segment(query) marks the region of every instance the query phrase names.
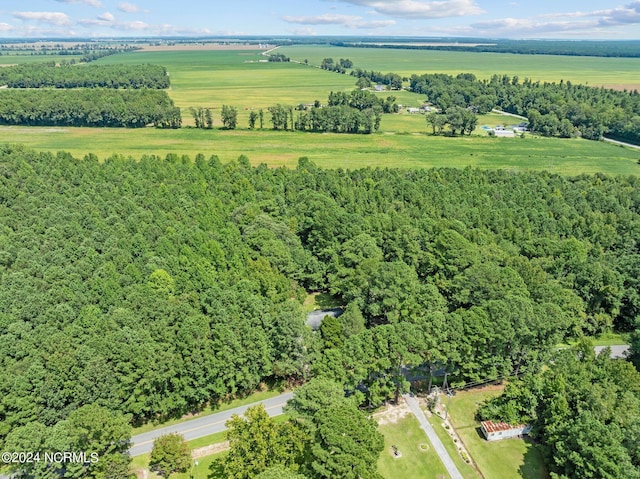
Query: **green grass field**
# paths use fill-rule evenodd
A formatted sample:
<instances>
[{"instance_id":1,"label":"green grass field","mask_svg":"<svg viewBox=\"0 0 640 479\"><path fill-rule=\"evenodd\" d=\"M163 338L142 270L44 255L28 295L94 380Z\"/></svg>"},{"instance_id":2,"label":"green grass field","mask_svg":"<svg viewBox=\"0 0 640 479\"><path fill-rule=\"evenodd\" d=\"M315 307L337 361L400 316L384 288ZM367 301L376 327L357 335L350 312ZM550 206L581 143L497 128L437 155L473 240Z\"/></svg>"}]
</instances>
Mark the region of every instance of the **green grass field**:
<instances>
[{"instance_id":1,"label":"green grass field","mask_svg":"<svg viewBox=\"0 0 640 479\"><path fill-rule=\"evenodd\" d=\"M356 80L352 77L328 72L311 67L292 63L275 63L263 62L267 58L256 51L181 51L179 52L132 52L106 57L95 62L101 64L126 63L140 64L145 63L161 64L167 68L171 81L171 89L169 93L175 103L185 111L192 106L200 106L220 109L223 104L234 106L239 110L239 119L246 127L246 119L251 109L267 108L278 103L291 106L295 106L301 103L312 103L317 99L325 103L330 91L350 91L354 86Z\"/></svg>"},{"instance_id":2,"label":"green grass field","mask_svg":"<svg viewBox=\"0 0 640 479\"><path fill-rule=\"evenodd\" d=\"M395 423L379 426L379 431L384 435L385 445L378 462L378 471L385 479L408 478L438 479L442 477L449 477L444 466L433 449L425 433L421 430L417 419L411 414ZM392 445L396 445L402 456L397 458L393 456L391 449Z\"/></svg>"},{"instance_id":3,"label":"green grass field","mask_svg":"<svg viewBox=\"0 0 640 479\"><path fill-rule=\"evenodd\" d=\"M226 456L227 452L223 450L223 452L197 459L198 464L196 468L194 460L191 469L184 473L177 473L170 475L171 479L203 479L208 477L211 464L216 460ZM148 454L141 456L137 456L132 462L131 471L135 471L137 469L147 468L150 455ZM149 472L148 479L161 479L161 476L153 472Z\"/></svg>"},{"instance_id":4,"label":"green grass field","mask_svg":"<svg viewBox=\"0 0 640 479\"><path fill-rule=\"evenodd\" d=\"M442 442L453 461L464 478L465 479L481 479L481 477L477 470L472 466L464 461L459 453L456 445L448 433L443 426L443 421L438 416L430 415L428 419L436 433Z\"/></svg>"},{"instance_id":5,"label":"green grass field","mask_svg":"<svg viewBox=\"0 0 640 479\"><path fill-rule=\"evenodd\" d=\"M474 418L477 407L481 402L500 393L498 390L467 391L459 392L447 401L451 419L458 434L466 446L484 477L489 479L500 478L547 479L548 475L539 449L528 440L513 439L491 442L487 442L481 434L478 423Z\"/></svg>"},{"instance_id":6,"label":"green grass field","mask_svg":"<svg viewBox=\"0 0 640 479\"><path fill-rule=\"evenodd\" d=\"M317 46L301 45L281 47L277 51L299 61L308 60L310 64L319 65L324 58L347 58L353 61L355 67L387 73L392 72L408 77L413 74L438 73L458 74L464 72L470 72L481 78L488 78L497 73L543 81L557 81L562 80L598 86L602 85L620 88L632 85L636 88L640 87L640 58L615 58L487 53L392 49L378 48L357 48L330 46Z\"/></svg>"},{"instance_id":7,"label":"green grass field","mask_svg":"<svg viewBox=\"0 0 640 479\"><path fill-rule=\"evenodd\" d=\"M245 154L253 164L264 163L272 167L283 166L294 167L300 157L306 156L322 167L354 169L368 166L409 168L452 167L506 168L517 171L530 170L550 170L555 173L572 174L603 172L611 174L639 174L640 167L637 163L640 152L600 142L575 139L566 140L536 137L516 138L464 137L453 138L429 136L425 133L356 135L325 134L296 132L235 130L237 131L182 129L176 130L140 129L71 128L16 127L0 127L0 143L23 143L35 149L54 152L66 150L79 159L91 151L103 160L115 153L138 158L145 154L154 154L164 157L168 153L187 154L193 159L198 152L208 157L215 154L225 163Z\"/></svg>"}]
</instances>

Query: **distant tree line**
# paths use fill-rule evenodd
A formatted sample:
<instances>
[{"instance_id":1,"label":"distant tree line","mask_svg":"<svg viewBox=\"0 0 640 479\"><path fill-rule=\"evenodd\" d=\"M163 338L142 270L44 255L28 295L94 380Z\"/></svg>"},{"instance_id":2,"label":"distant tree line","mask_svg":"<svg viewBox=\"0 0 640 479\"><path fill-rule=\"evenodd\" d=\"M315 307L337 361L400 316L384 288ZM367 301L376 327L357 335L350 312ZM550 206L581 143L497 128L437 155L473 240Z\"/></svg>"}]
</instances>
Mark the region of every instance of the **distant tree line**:
<instances>
[{"instance_id":1,"label":"distant tree line","mask_svg":"<svg viewBox=\"0 0 640 479\"><path fill-rule=\"evenodd\" d=\"M319 108L313 107L306 111L302 111L298 113L297 118L294 124L296 130L320 132L347 133L363 133L368 134L378 131L381 119L381 114L380 109L368 108L362 110L346 105L332 105Z\"/></svg>"},{"instance_id":2,"label":"distant tree line","mask_svg":"<svg viewBox=\"0 0 640 479\"><path fill-rule=\"evenodd\" d=\"M376 44L363 42L331 42L330 45L354 48L380 48L389 49L449 51L509 53L534 55L538 54L549 55L582 56L613 57L640 57L640 41L635 40L603 41L581 40L582 41L538 40L476 39L467 39L462 40L473 45L466 45L461 42L455 45L410 45L411 39L405 39L401 45L393 43L391 38L388 43L378 38ZM424 42L423 38L414 40L417 42ZM449 43L452 39L442 40Z\"/></svg>"},{"instance_id":3,"label":"distant tree line","mask_svg":"<svg viewBox=\"0 0 640 479\"><path fill-rule=\"evenodd\" d=\"M347 69L353 68L353 62L348 59L340 59L335 63L333 58L324 58L320 66L322 69L335 72L345 74Z\"/></svg>"},{"instance_id":4,"label":"distant tree line","mask_svg":"<svg viewBox=\"0 0 640 479\"><path fill-rule=\"evenodd\" d=\"M389 96L383 98L369 91L357 89L349 93L343 92L335 92L331 91L328 97L328 106L348 106L359 110L376 109L384 113L397 113L399 109L395 96Z\"/></svg>"},{"instance_id":5,"label":"distant tree line","mask_svg":"<svg viewBox=\"0 0 640 479\"><path fill-rule=\"evenodd\" d=\"M636 90L631 92L585 86L562 81L558 83L534 82L528 79L521 81L517 76L495 75L486 80L479 80L471 73L454 76L443 74L411 75L410 90L426 95L428 101L442 110L455 106L473 109L479 113L484 113L496 108L512 113L528 117L530 129L542 135L568 137L578 135L588 139L600 139L606 134L614 138L632 142L640 143L640 93Z\"/></svg>"},{"instance_id":6,"label":"distant tree line","mask_svg":"<svg viewBox=\"0 0 640 479\"><path fill-rule=\"evenodd\" d=\"M358 78L363 78L367 79L371 82L388 86L391 90L401 90L403 86L403 77L394 73L385 73L377 72L373 70L369 71L357 68L351 71L350 75L354 76Z\"/></svg>"},{"instance_id":7,"label":"distant tree line","mask_svg":"<svg viewBox=\"0 0 640 479\"><path fill-rule=\"evenodd\" d=\"M395 97L390 96L385 99L380 98L371 92L362 90L354 90L350 93L342 92L330 92L327 106L322 106L318 100L312 106L298 105L296 118L292 108L277 105L268 109L271 114L271 120L274 130L285 130L290 129L304 131L345 133L362 133L369 134L378 131L383 113L398 112L398 106L395 102Z\"/></svg>"},{"instance_id":8,"label":"distant tree line","mask_svg":"<svg viewBox=\"0 0 640 479\"><path fill-rule=\"evenodd\" d=\"M269 62L289 62L290 58L281 53L272 53L274 54L269 54L268 59Z\"/></svg>"},{"instance_id":9,"label":"distant tree line","mask_svg":"<svg viewBox=\"0 0 640 479\"><path fill-rule=\"evenodd\" d=\"M171 86L165 67L158 65L129 65L125 64L103 65L94 65L81 67L68 64L57 66L54 62L17 65L0 69L0 85L5 85L10 88L41 88L45 87L64 88L142 88L163 89Z\"/></svg>"},{"instance_id":10,"label":"distant tree line","mask_svg":"<svg viewBox=\"0 0 640 479\"><path fill-rule=\"evenodd\" d=\"M189 110L193 117L195 125L195 128L208 129L213 129L213 117L210 108L196 107L190 107Z\"/></svg>"},{"instance_id":11,"label":"distant tree line","mask_svg":"<svg viewBox=\"0 0 640 479\"><path fill-rule=\"evenodd\" d=\"M79 61L83 63L89 63L98 59L117 54L124 53L141 49L140 47L132 46L127 46L115 48L99 50L89 52L85 52Z\"/></svg>"},{"instance_id":12,"label":"distant tree line","mask_svg":"<svg viewBox=\"0 0 640 479\"><path fill-rule=\"evenodd\" d=\"M64 90L36 89L30 90L6 89L0 92L0 124L8 125L118 127L139 128L149 125L164 128L179 128L181 124L180 108L176 107L166 91L146 89L90 89Z\"/></svg>"},{"instance_id":13,"label":"distant tree line","mask_svg":"<svg viewBox=\"0 0 640 479\"><path fill-rule=\"evenodd\" d=\"M476 114L468 108L464 108L459 106L453 106L444 111L427 113L425 117L427 124L431 126L434 134L443 134L445 127L448 127L450 134L455 137L458 131L460 135L470 135L476 128L478 119Z\"/></svg>"},{"instance_id":14,"label":"distant tree line","mask_svg":"<svg viewBox=\"0 0 640 479\"><path fill-rule=\"evenodd\" d=\"M213 127L213 116L210 107L191 107L189 110L194 118L195 128L212 129ZM225 129L232 130L237 127L237 109L228 105L223 105L221 111L221 121Z\"/></svg>"}]
</instances>

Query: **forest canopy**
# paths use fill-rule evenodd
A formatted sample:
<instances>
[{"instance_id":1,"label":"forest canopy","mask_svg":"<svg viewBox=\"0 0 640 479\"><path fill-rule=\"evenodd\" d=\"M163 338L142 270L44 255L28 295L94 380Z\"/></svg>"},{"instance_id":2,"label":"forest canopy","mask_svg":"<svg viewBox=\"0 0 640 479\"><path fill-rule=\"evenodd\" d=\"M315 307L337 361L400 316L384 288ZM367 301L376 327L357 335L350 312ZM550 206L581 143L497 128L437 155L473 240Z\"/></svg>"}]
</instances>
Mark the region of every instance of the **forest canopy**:
<instances>
[{"instance_id":1,"label":"forest canopy","mask_svg":"<svg viewBox=\"0 0 640 479\"><path fill-rule=\"evenodd\" d=\"M170 86L169 78L165 67L158 65L130 65L124 64L102 65L80 65L62 64L57 66L55 62L48 62L44 63L31 63L0 68L0 85L5 85L9 88L41 88L45 87L64 88L141 88L164 89Z\"/></svg>"},{"instance_id":2,"label":"forest canopy","mask_svg":"<svg viewBox=\"0 0 640 479\"><path fill-rule=\"evenodd\" d=\"M181 124L180 108L176 107L166 91L147 89L82 89L66 90L37 89L29 90L7 89L0 91L0 124L7 125L117 127L140 128L150 125L163 128L179 128Z\"/></svg>"},{"instance_id":3,"label":"forest canopy","mask_svg":"<svg viewBox=\"0 0 640 479\"><path fill-rule=\"evenodd\" d=\"M87 404L103 408L135 422L184 414L207 403L248 391L270 378L298 381L316 375L338 382L346 391L362 390L362 400L372 407L407 390L401 368L446 369L455 384L538 370L560 340L572 335L638 329L640 261L640 180L636 177L589 176L565 177L545 172L484 171L475 169L400 170L396 169L323 170L303 157L296 169L252 167L245 156L224 166L215 156L145 156L136 160L115 155L101 164L93 154L77 160L65 153L41 153L5 144L0 150L0 442L17 439L32 422L50 429ZM306 326L302 303L308 291L329 291L345 306L345 313L315 334Z\"/></svg>"}]
</instances>

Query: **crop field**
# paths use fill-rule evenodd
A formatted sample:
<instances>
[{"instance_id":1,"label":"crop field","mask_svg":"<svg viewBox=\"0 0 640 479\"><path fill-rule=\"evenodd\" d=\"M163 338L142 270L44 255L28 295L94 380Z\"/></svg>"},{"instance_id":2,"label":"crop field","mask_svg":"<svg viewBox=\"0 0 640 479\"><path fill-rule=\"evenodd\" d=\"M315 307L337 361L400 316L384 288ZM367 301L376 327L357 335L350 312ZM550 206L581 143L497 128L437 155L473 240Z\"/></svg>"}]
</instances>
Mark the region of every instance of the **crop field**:
<instances>
[{"instance_id":1,"label":"crop field","mask_svg":"<svg viewBox=\"0 0 640 479\"><path fill-rule=\"evenodd\" d=\"M613 58L566 56L460 52L442 51L320 46L305 46L283 46L276 51L299 61L308 60L310 64L319 65L324 58L347 58L353 61L355 67L387 73L391 72L406 76L413 74L436 73L458 74L464 72L470 72L481 78L489 78L495 73L543 81L557 81L563 80L595 86L604 86L614 88L640 88L640 58Z\"/></svg>"},{"instance_id":2,"label":"crop field","mask_svg":"<svg viewBox=\"0 0 640 479\"><path fill-rule=\"evenodd\" d=\"M279 103L284 105L295 106L301 103L312 103L317 99L325 103L330 91L349 91L354 88L356 80L352 77L324 71L314 67L290 63L265 62L266 58L258 51L192 51L170 52L134 52L106 57L96 62L100 64L119 63L150 63L164 65L169 72L172 86L170 94L177 106L183 109L200 106L218 108L225 104L236 107L239 111L239 119L241 123L250 109L265 108Z\"/></svg>"}]
</instances>

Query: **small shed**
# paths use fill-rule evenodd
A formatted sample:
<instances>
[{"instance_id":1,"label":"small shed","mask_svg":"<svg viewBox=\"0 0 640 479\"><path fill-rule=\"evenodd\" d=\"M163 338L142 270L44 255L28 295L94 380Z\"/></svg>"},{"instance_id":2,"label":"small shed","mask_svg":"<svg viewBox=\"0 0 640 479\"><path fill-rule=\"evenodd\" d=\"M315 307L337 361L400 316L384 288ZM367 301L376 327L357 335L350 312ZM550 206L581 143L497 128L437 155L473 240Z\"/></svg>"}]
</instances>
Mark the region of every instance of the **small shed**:
<instances>
[{"instance_id":1,"label":"small shed","mask_svg":"<svg viewBox=\"0 0 640 479\"><path fill-rule=\"evenodd\" d=\"M410 107L406 109L406 110L408 114L415 114L420 113L420 109L418 108Z\"/></svg>"},{"instance_id":2,"label":"small shed","mask_svg":"<svg viewBox=\"0 0 640 479\"><path fill-rule=\"evenodd\" d=\"M520 437L529 433L531 426L522 424L516 426L503 422L483 421L481 424L482 431L487 441L494 441L509 438Z\"/></svg>"}]
</instances>

